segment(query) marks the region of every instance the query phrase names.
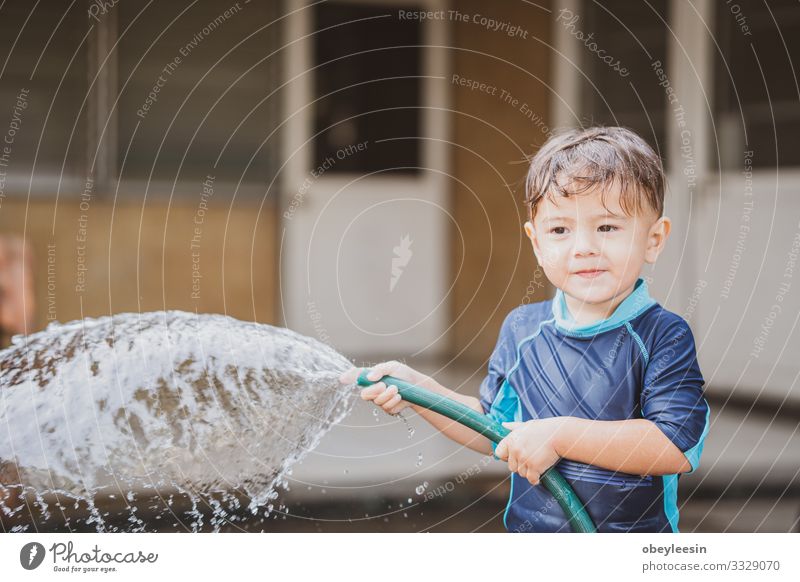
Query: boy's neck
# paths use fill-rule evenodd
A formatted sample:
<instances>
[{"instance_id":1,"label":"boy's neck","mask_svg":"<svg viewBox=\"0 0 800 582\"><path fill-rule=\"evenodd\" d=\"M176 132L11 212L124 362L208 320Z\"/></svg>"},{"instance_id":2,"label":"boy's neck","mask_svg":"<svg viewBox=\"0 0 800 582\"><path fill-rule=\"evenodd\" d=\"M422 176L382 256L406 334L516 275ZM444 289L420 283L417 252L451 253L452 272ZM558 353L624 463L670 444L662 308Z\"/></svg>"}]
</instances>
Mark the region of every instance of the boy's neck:
<instances>
[{"instance_id":1,"label":"boy's neck","mask_svg":"<svg viewBox=\"0 0 800 582\"><path fill-rule=\"evenodd\" d=\"M620 304L634 291L635 283L624 291L613 297L607 302L596 304L588 303L574 298L564 292L564 299L570 315L578 325L589 325L609 318Z\"/></svg>"}]
</instances>

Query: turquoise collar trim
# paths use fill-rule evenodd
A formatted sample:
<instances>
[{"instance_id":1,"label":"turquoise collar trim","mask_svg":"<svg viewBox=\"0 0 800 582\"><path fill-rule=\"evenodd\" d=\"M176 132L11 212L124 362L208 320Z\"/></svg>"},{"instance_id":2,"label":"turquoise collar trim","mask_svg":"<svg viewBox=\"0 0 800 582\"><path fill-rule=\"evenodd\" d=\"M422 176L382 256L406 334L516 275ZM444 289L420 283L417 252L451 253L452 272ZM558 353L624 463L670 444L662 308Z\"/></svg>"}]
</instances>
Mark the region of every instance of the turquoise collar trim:
<instances>
[{"instance_id":1,"label":"turquoise collar trim","mask_svg":"<svg viewBox=\"0 0 800 582\"><path fill-rule=\"evenodd\" d=\"M555 326L561 331L570 335L581 336L592 336L621 326L639 315L657 302L650 296L646 281L640 277L635 284L634 289L617 307L612 315L607 319L585 325L580 325L575 322L568 310L563 291L558 288L552 303L552 312L555 319Z\"/></svg>"}]
</instances>

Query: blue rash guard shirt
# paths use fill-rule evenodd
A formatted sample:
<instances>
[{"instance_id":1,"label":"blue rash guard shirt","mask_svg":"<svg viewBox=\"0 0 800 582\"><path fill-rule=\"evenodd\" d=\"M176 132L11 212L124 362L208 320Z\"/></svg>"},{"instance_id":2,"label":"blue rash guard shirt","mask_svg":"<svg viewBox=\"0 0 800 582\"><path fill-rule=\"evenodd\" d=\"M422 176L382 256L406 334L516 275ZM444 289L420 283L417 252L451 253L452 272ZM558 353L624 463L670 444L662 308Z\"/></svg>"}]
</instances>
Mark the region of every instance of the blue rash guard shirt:
<instances>
[{"instance_id":1,"label":"blue rash guard shirt","mask_svg":"<svg viewBox=\"0 0 800 582\"><path fill-rule=\"evenodd\" d=\"M485 412L499 421L519 421L560 416L612 421L640 418L651 420L685 455L694 471L698 466L709 424L709 406L703 395L704 380L699 369L692 332L684 319L660 306L649 294L646 280L639 278L632 293L621 302L610 318L588 325L578 325L571 316L560 288L552 300L516 307L504 320L495 349L489 361L488 374L480 386L480 402ZM574 489L600 532L678 532L677 484L680 475L644 476L622 473L562 458L555 466ZM508 504L503 518L506 529L512 532L565 532L572 531L560 506L542 485L533 486L524 478L513 472Z\"/></svg>"}]
</instances>

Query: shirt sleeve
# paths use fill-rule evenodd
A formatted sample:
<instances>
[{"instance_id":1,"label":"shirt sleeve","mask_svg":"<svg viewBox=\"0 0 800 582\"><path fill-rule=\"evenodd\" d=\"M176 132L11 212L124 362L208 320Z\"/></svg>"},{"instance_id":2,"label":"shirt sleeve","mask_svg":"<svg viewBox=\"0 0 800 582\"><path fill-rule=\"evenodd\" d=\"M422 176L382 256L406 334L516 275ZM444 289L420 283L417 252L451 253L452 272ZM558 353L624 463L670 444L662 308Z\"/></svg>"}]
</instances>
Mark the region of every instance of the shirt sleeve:
<instances>
[{"instance_id":1,"label":"shirt sleeve","mask_svg":"<svg viewBox=\"0 0 800 582\"><path fill-rule=\"evenodd\" d=\"M502 324L497 343L488 363L488 372L479 389L479 400L485 414L492 417L497 422L514 421L520 403L514 390L506 380L506 376L515 361L516 353L516 347L514 339L515 326L518 325L520 313L517 308L508 315ZM491 442L493 454L496 449L497 443Z\"/></svg>"},{"instance_id":2,"label":"shirt sleeve","mask_svg":"<svg viewBox=\"0 0 800 582\"><path fill-rule=\"evenodd\" d=\"M701 374L697 360L694 338L687 322L676 315L674 320L669 321L657 339L648 360L641 397L642 416L655 423L686 457L691 466L690 474L697 469L709 426L709 406L703 395L704 380Z\"/></svg>"},{"instance_id":3,"label":"shirt sleeve","mask_svg":"<svg viewBox=\"0 0 800 582\"><path fill-rule=\"evenodd\" d=\"M509 367L513 361L513 331L516 309L507 315L501 327L496 345L488 361L488 371L479 388L479 400L485 414L491 414L493 405L501 394Z\"/></svg>"}]
</instances>

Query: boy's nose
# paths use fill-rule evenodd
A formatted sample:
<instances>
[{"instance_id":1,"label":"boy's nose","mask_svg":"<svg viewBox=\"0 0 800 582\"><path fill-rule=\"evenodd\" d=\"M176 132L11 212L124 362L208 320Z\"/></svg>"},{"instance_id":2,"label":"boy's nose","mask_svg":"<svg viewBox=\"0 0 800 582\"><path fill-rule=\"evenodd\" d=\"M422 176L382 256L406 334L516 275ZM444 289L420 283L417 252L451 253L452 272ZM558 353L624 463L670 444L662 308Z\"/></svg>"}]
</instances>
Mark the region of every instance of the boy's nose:
<instances>
[{"instance_id":1,"label":"boy's nose","mask_svg":"<svg viewBox=\"0 0 800 582\"><path fill-rule=\"evenodd\" d=\"M592 233L578 231L575 236L574 253L577 256L590 256L598 253L598 245L596 240Z\"/></svg>"}]
</instances>

